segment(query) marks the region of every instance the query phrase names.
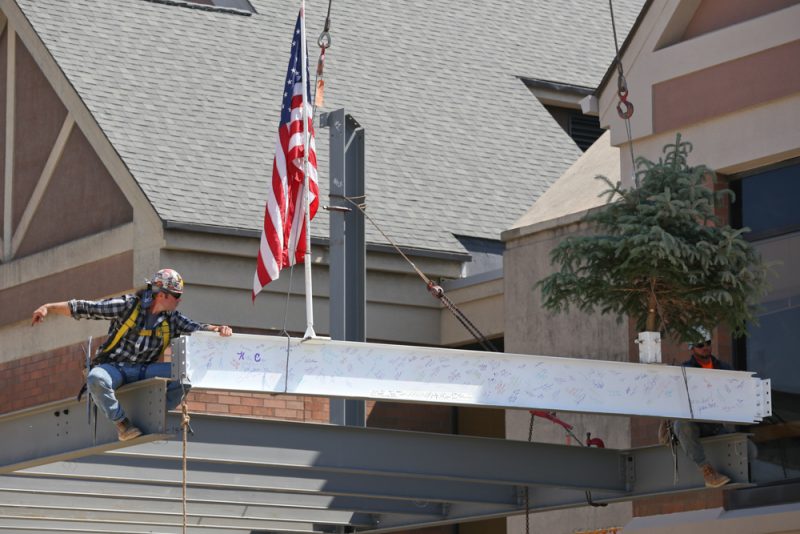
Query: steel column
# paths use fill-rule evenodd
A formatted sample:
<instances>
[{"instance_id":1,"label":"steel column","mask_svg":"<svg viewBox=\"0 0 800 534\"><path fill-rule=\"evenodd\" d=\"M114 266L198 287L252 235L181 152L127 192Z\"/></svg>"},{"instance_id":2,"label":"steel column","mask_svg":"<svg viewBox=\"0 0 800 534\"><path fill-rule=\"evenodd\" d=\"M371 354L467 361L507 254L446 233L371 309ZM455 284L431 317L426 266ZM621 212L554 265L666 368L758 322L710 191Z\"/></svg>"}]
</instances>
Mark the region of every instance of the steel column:
<instances>
[{"instance_id":1,"label":"steel column","mask_svg":"<svg viewBox=\"0 0 800 534\"><path fill-rule=\"evenodd\" d=\"M365 188L364 179L364 131L353 117L346 113L343 108L321 115L320 125L330 129L329 154L330 182L330 244L329 248L330 296L330 333L332 339L346 341L366 341L366 297L365 293L366 267L366 254L363 215L350 201L360 204L364 201ZM352 426L365 426L365 404L363 400L330 398L330 421L335 424L344 424Z\"/></svg>"}]
</instances>

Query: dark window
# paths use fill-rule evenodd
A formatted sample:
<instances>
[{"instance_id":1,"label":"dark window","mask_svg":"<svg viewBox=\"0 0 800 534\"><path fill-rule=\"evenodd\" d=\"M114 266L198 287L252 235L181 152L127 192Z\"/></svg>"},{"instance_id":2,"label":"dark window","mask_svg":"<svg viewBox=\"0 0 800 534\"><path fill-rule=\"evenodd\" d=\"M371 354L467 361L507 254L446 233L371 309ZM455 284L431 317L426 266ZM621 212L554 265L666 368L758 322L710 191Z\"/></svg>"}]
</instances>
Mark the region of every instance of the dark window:
<instances>
[{"instance_id":1,"label":"dark window","mask_svg":"<svg viewBox=\"0 0 800 534\"><path fill-rule=\"evenodd\" d=\"M800 230L800 212L797 208L797 204L800 199L800 162L793 165L784 165L759 173L743 177L738 184L738 200L742 225L749 227L751 231L749 238L753 240L762 239L769 236Z\"/></svg>"},{"instance_id":2,"label":"dark window","mask_svg":"<svg viewBox=\"0 0 800 534\"><path fill-rule=\"evenodd\" d=\"M752 232L746 235L767 262L773 262L769 293L762 299L758 317L759 324L748 327L748 336L737 344L736 358L739 365L757 373L760 377L771 379L773 416L755 427L746 429L754 434L754 441L758 448L758 457L753 466L752 474L755 482L762 483L784 479L800 479L800 368L797 358L800 341L800 257L800 210L797 206L800 195L800 162L795 161L742 176L733 184L737 197L733 204L732 221L738 227L751 227Z\"/></svg>"}]
</instances>

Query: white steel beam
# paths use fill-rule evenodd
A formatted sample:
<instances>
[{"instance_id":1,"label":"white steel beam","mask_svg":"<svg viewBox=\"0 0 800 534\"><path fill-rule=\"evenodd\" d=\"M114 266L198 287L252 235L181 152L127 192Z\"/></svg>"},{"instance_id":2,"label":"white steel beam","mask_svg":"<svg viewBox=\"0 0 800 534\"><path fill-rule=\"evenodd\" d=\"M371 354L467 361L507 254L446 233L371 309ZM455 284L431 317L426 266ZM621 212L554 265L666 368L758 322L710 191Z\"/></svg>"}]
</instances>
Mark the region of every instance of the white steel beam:
<instances>
[{"instance_id":1,"label":"white steel beam","mask_svg":"<svg viewBox=\"0 0 800 534\"><path fill-rule=\"evenodd\" d=\"M443 404L659 417L749 424L771 415L770 382L748 372L700 369L583 359L312 339L305 341L294 338L237 334L226 339L206 332L177 339L173 357L175 378L185 374L195 388L249 391Z\"/></svg>"}]
</instances>

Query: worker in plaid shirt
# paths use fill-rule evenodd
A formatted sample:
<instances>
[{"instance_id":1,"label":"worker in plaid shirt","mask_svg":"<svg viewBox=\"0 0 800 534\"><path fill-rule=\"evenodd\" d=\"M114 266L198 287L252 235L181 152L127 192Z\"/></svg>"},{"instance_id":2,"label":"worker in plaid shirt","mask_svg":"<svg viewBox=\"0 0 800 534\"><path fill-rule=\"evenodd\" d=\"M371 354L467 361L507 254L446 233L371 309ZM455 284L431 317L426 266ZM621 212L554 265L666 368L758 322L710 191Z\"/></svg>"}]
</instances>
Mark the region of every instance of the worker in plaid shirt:
<instances>
[{"instance_id":1,"label":"worker in plaid shirt","mask_svg":"<svg viewBox=\"0 0 800 534\"><path fill-rule=\"evenodd\" d=\"M231 327L197 323L176 310L182 296L184 284L180 274L171 269L161 269L148 283L147 288L136 293L98 301L80 300L44 304L33 312L32 324L41 323L50 312L79 319L102 319L111 320L107 340L98 350L93 360L93 366L87 377L87 387L95 403L116 426L120 440L126 441L139 436L142 432L130 422L115 395L115 390L125 384L153 377L171 377L171 363L156 362L168 348L171 339L200 330L217 332L222 336L232 336ZM180 403L186 388L177 382L169 381L167 388L167 409L173 409Z\"/></svg>"}]
</instances>

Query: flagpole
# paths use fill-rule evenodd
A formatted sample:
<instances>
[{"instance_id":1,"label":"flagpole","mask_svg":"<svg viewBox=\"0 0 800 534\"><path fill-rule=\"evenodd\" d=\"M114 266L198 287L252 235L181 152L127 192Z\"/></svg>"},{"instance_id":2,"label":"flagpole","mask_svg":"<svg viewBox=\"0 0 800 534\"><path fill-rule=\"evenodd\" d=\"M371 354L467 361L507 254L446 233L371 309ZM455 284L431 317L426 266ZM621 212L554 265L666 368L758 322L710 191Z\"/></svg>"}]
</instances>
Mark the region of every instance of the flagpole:
<instances>
[{"instance_id":1,"label":"flagpole","mask_svg":"<svg viewBox=\"0 0 800 534\"><path fill-rule=\"evenodd\" d=\"M304 263L305 273L306 311L307 327L305 332L304 339L308 339L316 337L313 325L313 312L311 266L310 210L308 160L309 150L308 111L307 51L306 46L305 13L305 0L301 0L301 52L302 64L301 68L303 100L303 109L302 113L304 140L304 156L303 160L305 221L305 253Z\"/></svg>"}]
</instances>

